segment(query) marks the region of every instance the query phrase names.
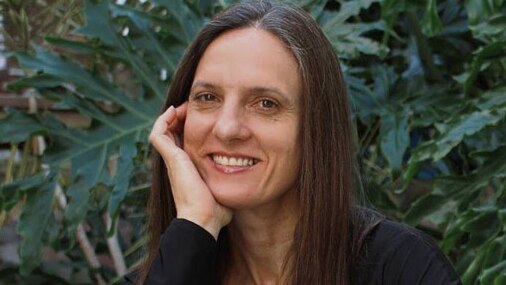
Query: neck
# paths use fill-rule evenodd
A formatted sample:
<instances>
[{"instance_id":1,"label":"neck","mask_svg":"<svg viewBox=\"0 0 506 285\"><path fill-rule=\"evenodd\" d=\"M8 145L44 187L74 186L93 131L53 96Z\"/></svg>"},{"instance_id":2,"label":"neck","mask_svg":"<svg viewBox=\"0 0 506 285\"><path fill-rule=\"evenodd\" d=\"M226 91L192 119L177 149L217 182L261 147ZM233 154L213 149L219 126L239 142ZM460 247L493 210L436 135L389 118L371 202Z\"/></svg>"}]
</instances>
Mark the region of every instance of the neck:
<instances>
[{"instance_id":1,"label":"neck","mask_svg":"<svg viewBox=\"0 0 506 285\"><path fill-rule=\"evenodd\" d=\"M282 275L288 273L284 269L289 266L287 258L292 246L295 228L297 224L299 216L299 209L298 200L296 197L296 191L288 191L288 193L274 202L255 209L241 210L235 211L233 220L229 226L230 243L232 255L231 272L235 276L240 276L241 283L246 284L279 284L287 278Z\"/></svg>"}]
</instances>

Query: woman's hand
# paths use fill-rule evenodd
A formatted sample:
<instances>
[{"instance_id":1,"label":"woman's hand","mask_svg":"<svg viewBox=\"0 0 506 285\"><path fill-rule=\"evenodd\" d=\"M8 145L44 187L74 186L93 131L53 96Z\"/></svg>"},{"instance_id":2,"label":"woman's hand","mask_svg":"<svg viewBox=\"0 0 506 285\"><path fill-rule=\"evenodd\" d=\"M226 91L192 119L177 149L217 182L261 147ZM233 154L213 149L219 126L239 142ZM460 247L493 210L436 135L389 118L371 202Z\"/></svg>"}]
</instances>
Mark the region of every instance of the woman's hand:
<instances>
[{"instance_id":1,"label":"woman's hand","mask_svg":"<svg viewBox=\"0 0 506 285\"><path fill-rule=\"evenodd\" d=\"M181 135L183 128L186 115L187 103L183 103L179 108L169 107L155 122L149 137L151 143L159 153L164 160L167 170L177 211L177 218L183 218L198 224L209 232L217 239L219 233L222 227L226 225L231 221L232 215L232 211L219 204L213 196L210 190L199 174L195 166L187 154L181 147Z\"/></svg>"}]
</instances>

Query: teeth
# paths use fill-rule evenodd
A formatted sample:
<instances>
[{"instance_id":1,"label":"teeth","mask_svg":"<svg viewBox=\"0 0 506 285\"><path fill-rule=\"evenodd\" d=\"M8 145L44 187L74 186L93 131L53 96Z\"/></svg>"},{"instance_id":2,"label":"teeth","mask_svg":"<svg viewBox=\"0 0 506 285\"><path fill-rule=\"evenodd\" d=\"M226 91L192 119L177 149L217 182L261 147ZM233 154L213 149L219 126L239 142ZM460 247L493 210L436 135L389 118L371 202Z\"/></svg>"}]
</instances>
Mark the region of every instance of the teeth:
<instances>
[{"instance_id":1,"label":"teeth","mask_svg":"<svg viewBox=\"0 0 506 285\"><path fill-rule=\"evenodd\" d=\"M212 158L215 163L226 166L243 166L241 167L247 166L251 166L257 162L253 159L243 158L229 157L217 155L213 155Z\"/></svg>"}]
</instances>

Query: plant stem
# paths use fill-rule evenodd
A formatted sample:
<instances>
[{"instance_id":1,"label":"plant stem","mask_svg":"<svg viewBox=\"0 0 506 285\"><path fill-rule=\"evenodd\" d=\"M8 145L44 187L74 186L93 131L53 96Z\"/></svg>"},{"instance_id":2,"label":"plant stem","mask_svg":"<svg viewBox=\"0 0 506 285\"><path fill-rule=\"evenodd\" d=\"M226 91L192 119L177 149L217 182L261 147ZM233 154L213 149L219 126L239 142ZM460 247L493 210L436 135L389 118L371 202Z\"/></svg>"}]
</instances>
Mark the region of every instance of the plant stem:
<instances>
[{"instance_id":1,"label":"plant stem","mask_svg":"<svg viewBox=\"0 0 506 285\"><path fill-rule=\"evenodd\" d=\"M18 171L17 173L17 177L21 178L25 177L26 171L28 168L28 162L30 150L32 143L33 139L31 139L29 138L25 143L23 147L23 151L19 165Z\"/></svg>"},{"instance_id":2,"label":"plant stem","mask_svg":"<svg viewBox=\"0 0 506 285\"><path fill-rule=\"evenodd\" d=\"M97 256L91 243L87 237L86 233L83 226L83 223L79 223L76 230L76 236L80 246L90 267L96 272L94 274L97 284L102 285L107 285L100 273L98 272L101 266ZM57 183L55 194L59 205L63 210L67 205L67 200L62 190L61 186Z\"/></svg>"},{"instance_id":3,"label":"plant stem","mask_svg":"<svg viewBox=\"0 0 506 285\"><path fill-rule=\"evenodd\" d=\"M7 212L5 210L1 210L0 215L0 230L1 230L4 224L7 219Z\"/></svg>"},{"instance_id":4,"label":"plant stem","mask_svg":"<svg viewBox=\"0 0 506 285\"><path fill-rule=\"evenodd\" d=\"M439 81L443 81L444 79L439 70L434 63L431 50L428 43L426 38L422 32L419 25L419 21L415 13L410 11L411 12L407 12L407 20L414 36L419 56L421 60L423 68L429 80Z\"/></svg>"},{"instance_id":5,"label":"plant stem","mask_svg":"<svg viewBox=\"0 0 506 285\"><path fill-rule=\"evenodd\" d=\"M372 141L380 127L380 120L376 120L373 126L369 128L368 129L362 140L360 144L360 147L365 149L366 148L370 145Z\"/></svg>"},{"instance_id":6,"label":"plant stem","mask_svg":"<svg viewBox=\"0 0 506 285\"><path fill-rule=\"evenodd\" d=\"M14 168L15 160L17 152L17 144L12 144L11 147L10 152L10 156L7 162L6 167L5 178L4 183L6 184L12 182L14 177Z\"/></svg>"},{"instance_id":7,"label":"plant stem","mask_svg":"<svg viewBox=\"0 0 506 285\"><path fill-rule=\"evenodd\" d=\"M87 261L91 267L93 269L97 271L101 266L99 261L89 240L86 235L86 234L83 226L81 222L77 227L76 231L76 235L81 248L82 249ZM99 272L95 272L95 276L97 284L104 285L106 284Z\"/></svg>"},{"instance_id":8,"label":"plant stem","mask_svg":"<svg viewBox=\"0 0 506 285\"><path fill-rule=\"evenodd\" d=\"M113 234L109 237L107 237L107 242L110 253L118 276L122 276L126 274L127 270L121 249L118 242L117 233L117 223L114 223L114 227L115 228L111 229L112 223L108 210L103 215L103 219L105 224L108 231L113 230Z\"/></svg>"}]
</instances>

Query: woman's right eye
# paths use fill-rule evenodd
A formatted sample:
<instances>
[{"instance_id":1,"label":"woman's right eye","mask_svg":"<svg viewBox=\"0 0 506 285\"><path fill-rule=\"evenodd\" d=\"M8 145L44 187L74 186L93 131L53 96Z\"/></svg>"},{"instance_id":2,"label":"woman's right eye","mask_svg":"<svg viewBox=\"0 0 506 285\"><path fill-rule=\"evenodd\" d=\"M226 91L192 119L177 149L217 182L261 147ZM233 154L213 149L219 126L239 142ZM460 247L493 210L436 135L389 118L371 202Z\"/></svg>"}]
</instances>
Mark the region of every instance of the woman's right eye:
<instances>
[{"instance_id":1,"label":"woman's right eye","mask_svg":"<svg viewBox=\"0 0 506 285\"><path fill-rule=\"evenodd\" d=\"M202 94L198 94L193 98L197 101L208 102L212 102L217 100L216 96L210 93L200 93Z\"/></svg>"}]
</instances>

